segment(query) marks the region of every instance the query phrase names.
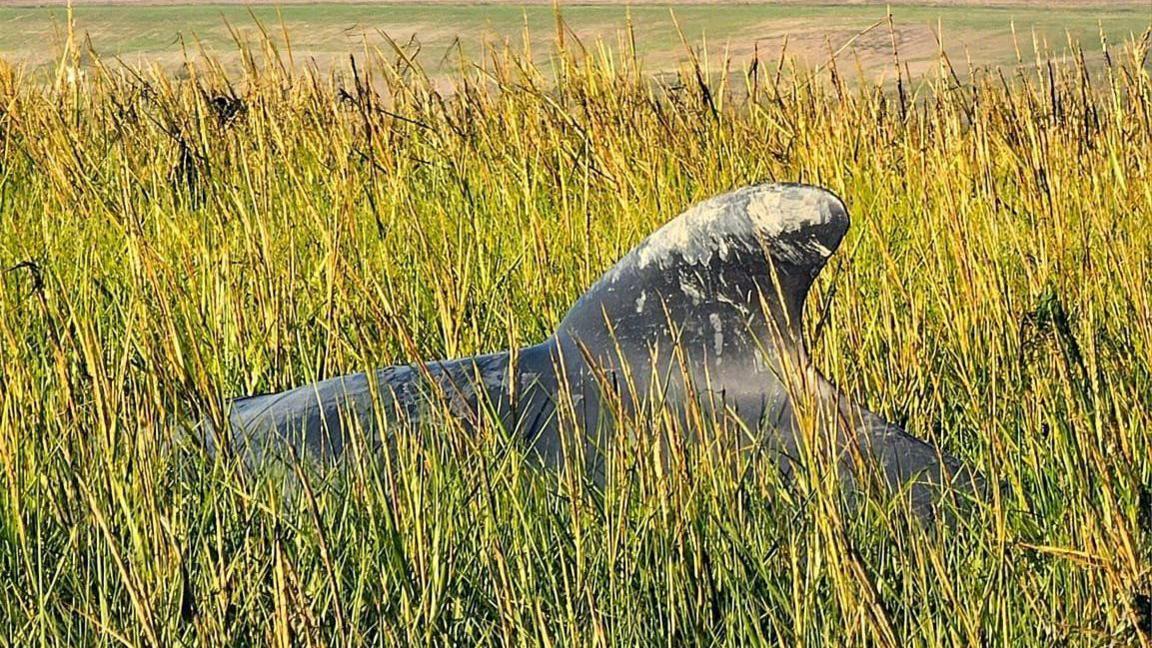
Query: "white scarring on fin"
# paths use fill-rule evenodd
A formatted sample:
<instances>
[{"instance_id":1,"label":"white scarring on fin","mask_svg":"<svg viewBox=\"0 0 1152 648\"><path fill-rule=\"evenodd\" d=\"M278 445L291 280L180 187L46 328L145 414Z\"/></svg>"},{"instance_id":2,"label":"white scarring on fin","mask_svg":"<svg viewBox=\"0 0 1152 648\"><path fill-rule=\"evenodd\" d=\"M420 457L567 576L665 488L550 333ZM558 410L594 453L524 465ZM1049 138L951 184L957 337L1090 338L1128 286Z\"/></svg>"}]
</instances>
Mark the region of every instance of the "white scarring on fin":
<instances>
[{"instance_id":1,"label":"white scarring on fin","mask_svg":"<svg viewBox=\"0 0 1152 648\"><path fill-rule=\"evenodd\" d=\"M832 211L827 194L821 192L797 191L781 185L766 184L747 187L703 201L686 211L643 242L637 251L637 267L642 269L654 264L665 267L673 254L677 254L685 265L708 264L715 254L727 259L733 240L751 229L764 238L771 239L831 222L837 215ZM831 254L830 250L817 242L809 250L796 250L797 257L814 251L825 258Z\"/></svg>"},{"instance_id":2,"label":"white scarring on fin","mask_svg":"<svg viewBox=\"0 0 1152 648\"><path fill-rule=\"evenodd\" d=\"M709 316L709 320L712 325L714 333L714 351L718 358L722 356L724 339L721 319L718 313L711 313Z\"/></svg>"}]
</instances>

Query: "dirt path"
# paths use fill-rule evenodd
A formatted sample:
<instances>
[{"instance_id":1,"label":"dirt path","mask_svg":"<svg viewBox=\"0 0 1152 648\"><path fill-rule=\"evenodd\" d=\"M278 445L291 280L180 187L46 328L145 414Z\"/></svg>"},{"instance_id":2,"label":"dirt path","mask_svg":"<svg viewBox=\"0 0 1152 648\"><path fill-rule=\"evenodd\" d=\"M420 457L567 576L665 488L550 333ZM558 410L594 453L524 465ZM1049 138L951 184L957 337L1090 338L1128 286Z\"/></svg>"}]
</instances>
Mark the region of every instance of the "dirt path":
<instances>
[{"instance_id":1,"label":"dirt path","mask_svg":"<svg viewBox=\"0 0 1152 648\"><path fill-rule=\"evenodd\" d=\"M578 0L561 2L561 6L662 5L749 5L760 4L781 5L868 6L883 7L887 5L959 8L966 7L1013 7L1066 9L1119 8L1136 9L1147 8L1152 16L1152 0L889 0L882 2L874 0L847 0L816 2L809 0L776 0L756 2L734 2L727 0L632 0L625 2L618 0ZM458 0L387 0L380 2L361 0L213 0L202 2L183 0L72 0L75 7L92 6L260 5L264 6L289 5L355 4L374 5L452 5L551 6L554 0L479 0L471 2ZM65 7L68 0L0 0L0 7Z\"/></svg>"}]
</instances>

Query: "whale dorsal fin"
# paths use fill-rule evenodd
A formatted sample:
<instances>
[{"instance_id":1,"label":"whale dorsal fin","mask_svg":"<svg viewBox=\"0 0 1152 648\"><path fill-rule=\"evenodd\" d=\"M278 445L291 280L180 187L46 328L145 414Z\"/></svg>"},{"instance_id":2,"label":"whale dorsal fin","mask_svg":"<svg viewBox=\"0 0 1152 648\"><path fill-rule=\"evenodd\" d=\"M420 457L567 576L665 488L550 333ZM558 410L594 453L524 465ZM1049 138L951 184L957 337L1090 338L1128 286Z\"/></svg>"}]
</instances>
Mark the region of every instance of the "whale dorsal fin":
<instances>
[{"instance_id":1,"label":"whale dorsal fin","mask_svg":"<svg viewBox=\"0 0 1152 648\"><path fill-rule=\"evenodd\" d=\"M645 239L602 276L574 305L557 328L558 339L575 341L590 349L620 349L631 358L640 359L662 345L680 344L694 360L732 365L748 361L755 353L755 347L779 353L781 344L803 354L801 331L803 304L812 283L838 245L850 225L846 208L839 198L823 188L794 184L756 184L697 203Z\"/></svg>"}]
</instances>

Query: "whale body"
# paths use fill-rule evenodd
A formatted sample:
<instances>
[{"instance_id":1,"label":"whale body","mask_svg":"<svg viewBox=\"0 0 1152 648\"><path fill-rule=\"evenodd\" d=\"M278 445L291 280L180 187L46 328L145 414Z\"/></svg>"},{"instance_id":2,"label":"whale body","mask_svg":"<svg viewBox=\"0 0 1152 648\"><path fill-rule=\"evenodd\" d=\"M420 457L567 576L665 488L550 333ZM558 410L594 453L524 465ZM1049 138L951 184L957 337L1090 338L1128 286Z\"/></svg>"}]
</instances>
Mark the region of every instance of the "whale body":
<instances>
[{"instance_id":1,"label":"whale body","mask_svg":"<svg viewBox=\"0 0 1152 648\"><path fill-rule=\"evenodd\" d=\"M965 474L958 462L846 398L811 363L802 338L804 302L811 285L850 227L845 203L828 190L808 185L767 183L745 187L698 203L646 238L603 275L571 308L550 338L527 348L459 359L416 363L334 378L284 392L235 399L230 408L231 443L257 454L285 444L318 456L339 456L354 425L372 433L421 423L437 405L468 426L495 419L548 464L557 464L574 452L590 467L613 435L624 432L623 418L657 406L683 411L694 403L712 418L729 420L748 432L749 446L775 452L784 471L797 469L807 448L817 442L834 453L839 471L849 483L861 482L866 471L883 484L909 495L913 510L928 514L943 488ZM576 443L563 435L575 429Z\"/></svg>"}]
</instances>

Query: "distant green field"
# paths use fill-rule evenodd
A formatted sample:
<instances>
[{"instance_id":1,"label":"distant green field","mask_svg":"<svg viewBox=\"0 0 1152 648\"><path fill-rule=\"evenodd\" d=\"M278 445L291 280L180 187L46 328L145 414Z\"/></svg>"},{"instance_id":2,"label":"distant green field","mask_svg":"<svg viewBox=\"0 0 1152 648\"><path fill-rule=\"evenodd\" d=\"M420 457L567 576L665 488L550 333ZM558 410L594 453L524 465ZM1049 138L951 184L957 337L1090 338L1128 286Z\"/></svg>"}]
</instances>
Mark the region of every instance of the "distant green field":
<instances>
[{"instance_id":1,"label":"distant green field","mask_svg":"<svg viewBox=\"0 0 1152 648\"><path fill-rule=\"evenodd\" d=\"M297 60L314 60L321 68L346 59L349 53L386 44L383 33L400 42L419 41L421 62L434 73L458 62L457 45L467 58L483 54L484 44L520 43L526 27L542 54L555 32L555 16L548 6L436 5L340 5L320 4L282 7L220 5L84 7L75 11L77 32L90 35L95 50L103 56L175 67L181 61L181 37L194 54L197 42L227 63L237 62L231 27L245 39L256 39L260 22L279 38L286 30ZM852 42L843 52L850 75L859 67L869 73L883 69L891 59L891 36L886 24L860 36L860 32L885 17L885 9L874 6L833 6L691 5L674 7L571 6L563 9L563 19L586 47L593 48L598 41L616 45L624 32L630 12L638 49L651 71L673 68L685 54L671 12L692 44L706 43L710 68L720 68L725 50L737 62L746 62L757 48L764 58L777 58L787 37L787 53L813 65L825 62L829 54ZM1013 23L1025 58L1033 56L1033 34L1055 54L1064 50L1069 36L1097 50L1101 29L1113 43L1149 28L1149 12L1139 9L940 8L899 6L893 9L900 55L914 73L931 68L938 59L937 30L941 31L946 51L959 62L989 65L1014 63ZM64 8L0 8L0 58L37 66L49 65L60 51L67 18Z\"/></svg>"}]
</instances>

